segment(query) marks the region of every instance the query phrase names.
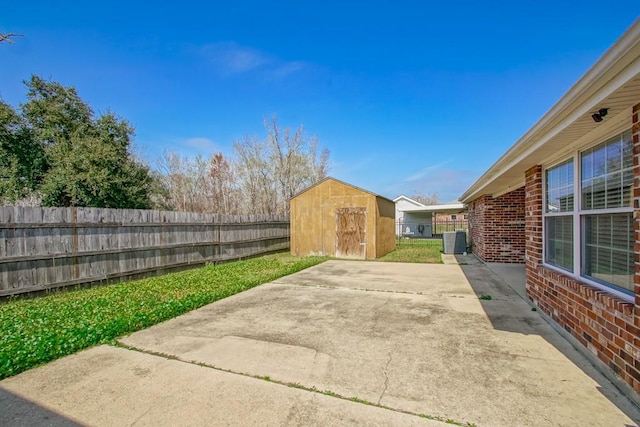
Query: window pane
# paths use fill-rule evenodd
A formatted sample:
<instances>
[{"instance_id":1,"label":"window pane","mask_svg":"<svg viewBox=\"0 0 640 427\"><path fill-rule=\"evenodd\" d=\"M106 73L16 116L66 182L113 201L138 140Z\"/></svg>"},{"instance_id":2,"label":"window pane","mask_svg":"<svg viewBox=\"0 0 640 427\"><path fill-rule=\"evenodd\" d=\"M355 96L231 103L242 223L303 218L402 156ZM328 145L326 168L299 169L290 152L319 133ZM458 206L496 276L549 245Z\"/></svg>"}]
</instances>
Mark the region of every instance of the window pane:
<instances>
[{"instance_id":1,"label":"window pane","mask_svg":"<svg viewBox=\"0 0 640 427\"><path fill-rule=\"evenodd\" d=\"M633 148L631 132L626 132L587 151L582 154L582 173L581 182L583 210L620 208L632 206L632 198L631 191L633 179Z\"/></svg>"},{"instance_id":2,"label":"window pane","mask_svg":"<svg viewBox=\"0 0 640 427\"><path fill-rule=\"evenodd\" d=\"M573 216L553 216L545 218L545 261L550 264L572 271L573 269Z\"/></svg>"},{"instance_id":3,"label":"window pane","mask_svg":"<svg viewBox=\"0 0 640 427\"><path fill-rule=\"evenodd\" d=\"M607 173L615 172L621 169L622 165L622 153L621 151L622 145L620 140L615 140L605 146L606 155L605 153L606 161Z\"/></svg>"},{"instance_id":4,"label":"window pane","mask_svg":"<svg viewBox=\"0 0 640 427\"><path fill-rule=\"evenodd\" d=\"M573 161L568 161L558 166L546 170L546 188L545 192L546 202L546 212L565 212L573 210L574 191L573 184L574 177L573 166Z\"/></svg>"},{"instance_id":5,"label":"window pane","mask_svg":"<svg viewBox=\"0 0 640 427\"><path fill-rule=\"evenodd\" d=\"M634 246L633 221L631 213L611 214L588 215L583 217L582 275L606 284L612 284L624 291L629 293L633 292L634 257L633 244Z\"/></svg>"},{"instance_id":6,"label":"window pane","mask_svg":"<svg viewBox=\"0 0 640 427\"><path fill-rule=\"evenodd\" d=\"M622 173L621 186L622 186L621 193L621 207L629 207L633 206L633 196L632 192L633 176L633 171L632 160L631 162L631 166L624 169Z\"/></svg>"}]
</instances>

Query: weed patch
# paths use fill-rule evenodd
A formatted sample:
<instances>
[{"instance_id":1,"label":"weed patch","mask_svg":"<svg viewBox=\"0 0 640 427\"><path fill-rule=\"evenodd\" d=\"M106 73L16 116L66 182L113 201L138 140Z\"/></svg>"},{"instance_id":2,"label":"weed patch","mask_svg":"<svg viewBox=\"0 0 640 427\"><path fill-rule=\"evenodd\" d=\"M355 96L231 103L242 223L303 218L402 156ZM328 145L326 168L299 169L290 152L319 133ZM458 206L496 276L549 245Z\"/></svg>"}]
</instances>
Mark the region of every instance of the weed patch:
<instances>
[{"instance_id":1,"label":"weed patch","mask_svg":"<svg viewBox=\"0 0 640 427\"><path fill-rule=\"evenodd\" d=\"M112 342L116 338L167 320L210 303L320 263L327 259L320 257L295 257L285 254L276 254L253 259L217 265L210 265L197 269L108 286L58 293L35 299L18 299L0 305L0 379L14 375L31 368L95 345Z\"/></svg>"}]
</instances>

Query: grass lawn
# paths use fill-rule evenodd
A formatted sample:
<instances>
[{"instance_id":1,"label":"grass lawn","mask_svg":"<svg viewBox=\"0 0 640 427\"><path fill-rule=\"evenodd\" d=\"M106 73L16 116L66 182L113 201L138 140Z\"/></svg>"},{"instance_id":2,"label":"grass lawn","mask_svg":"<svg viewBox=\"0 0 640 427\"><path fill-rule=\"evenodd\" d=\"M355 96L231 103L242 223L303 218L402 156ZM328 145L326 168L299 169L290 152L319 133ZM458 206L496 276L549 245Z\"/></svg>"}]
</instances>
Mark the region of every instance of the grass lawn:
<instances>
[{"instance_id":1,"label":"grass lawn","mask_svg":"<svg viewBox=\"0 0 640 427\"><path fill-rule=\"evenodd\" d=\"M113 285L58 293L36 299L15 299L0 305L0 379L14 375L31 368L98 344L111 342L118 337L150 326L234 294L323 262L327 258L319 257L293 257L287 254L276 254L253 259L217 265L209 265L201 268L145 279Z\"/></svg>"},{"instance_id":2,"label":"grass lawn","mask_svg":"<svg viewBox=\"0 0 640 427\"><path fill-rule=\"evenodd\" d=\"M396 249L376 261L397 262L420 263L442 263L441 255L442 249L442 241L439 239L414 239L410 240L402 240L397 244Z\"/></svg>"}]
</instances>

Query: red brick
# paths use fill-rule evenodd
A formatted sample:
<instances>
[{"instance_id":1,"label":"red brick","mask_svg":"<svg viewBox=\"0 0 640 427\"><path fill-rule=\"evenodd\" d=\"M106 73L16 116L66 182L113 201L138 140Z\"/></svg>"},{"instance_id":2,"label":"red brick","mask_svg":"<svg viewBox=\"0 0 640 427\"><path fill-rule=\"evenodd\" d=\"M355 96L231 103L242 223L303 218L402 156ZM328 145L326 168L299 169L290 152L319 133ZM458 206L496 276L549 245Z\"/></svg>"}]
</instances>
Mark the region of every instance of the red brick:
<instances>
[{"instance_id":1,"label":"red brick","mask_svg":"<svg viewBox=\"0 0 640 427\"><path fill-rule=\"evenodd\" d=\"M604 348L598 352L598 356L599 356L601 360L605 361L605 363L612 360L613 356L613 352L608 349Z\"/></svg>"},{"instance_id":2,"label":"red brick","mask_svg":"<svg viewBox=\"0 0 640 427\"><path fill-rule=\"evenodd\" d=\"M633 366L634 362L634 360L631 355L630 355L626 352L624 350L620 349L619 352L619 356L629 364Z\"/></svg>"},{"instance_id":3,"label":"red brick","mask_svg":"<svg viewBox=\"0 0 640 427\"><path fill-rule=\"evenodd\" d=\"M525 259L525 192L523 187L499 197L483 196L472 202L469 206L469 230L473 253L487 262L523 263Z\"/></svg>"},{"instance_id":4,"label":"red brick","mask_svg":"<svg viewBox=\"0 0 640 427\"><path fill-rule=\"evenodd\" d=\"M619 327L624 329L626 324L625 320L620 317L614 317L613 321L615 325Z\"/></svg>"},{"instance_id":5,"label":"red brick","mask_svg":"<svg viewBox=\"0 0 640 427\"><path fill-rule=\"evenodd\" d=\"M640 346L640 116L640 103L638 103L631 118L634 148L633 164L634 223L635 241L635 304L621 299L570 276L544 266L542 249L543 209L544 190L542 184L543 170L540 165L534 166L524 172L525 187L499 197L481 196L468 206L475 216L470 222L470 236L475 248L474 252L482 259L489 262L525 262L527 296L533 300L537 307L570 333L638 392L640 392L640 361L638 357Z\"/></svg>"},{"instance_id":6,"label":"red brick","mask_svg":"<svg viewBox=\"0 0 640 427\"><path fill-rule=\"evenodd\" d=\"M640 371L631 366L627 365L625 371L636 381L640 381Z\"/></svg>"},{"instance_id":7,"label":"red brick","mask_svg":"<svg viewBox=\"0 0 640 427\"><path fill-rule=\"evenodd\" d=\"M640 336L640 328L638 328L632 325L627 323L625 328L626 330L626 331L635 336Z\"/></svg>"},{"instance_id":8,"label":"red brick","mask_svg":"<svg viewBox=\"0 0 640 427\"><path fill-rule=\"evenodd\" d=\"M614 343L614 334L606 329L601 331L601 335L611 342Z\"/></svg>"}]
</instances>

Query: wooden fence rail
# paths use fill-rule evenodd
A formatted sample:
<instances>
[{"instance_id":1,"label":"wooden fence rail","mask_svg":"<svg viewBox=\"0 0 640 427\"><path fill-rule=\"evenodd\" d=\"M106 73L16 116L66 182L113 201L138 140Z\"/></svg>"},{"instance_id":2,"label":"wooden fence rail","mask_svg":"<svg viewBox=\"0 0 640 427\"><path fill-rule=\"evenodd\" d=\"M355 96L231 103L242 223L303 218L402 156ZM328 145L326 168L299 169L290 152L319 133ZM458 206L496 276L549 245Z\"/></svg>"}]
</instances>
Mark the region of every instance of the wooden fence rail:
<instances>
[{"instance_id":1,"label":"wooden fence rail","mask_svg":"<svg viewBox=\"0 0 640 427\"><path fill-rule=\"evenodd\" d=\"M123 278L155 273L211 262L233 260L289 248L289 218L281 215L265 216L247 215L239 216L144 210L126 210L95 208L49 208L0 206L0 297L72 285L96 282L107 282Z\"/></svg>"}]
</instances>

